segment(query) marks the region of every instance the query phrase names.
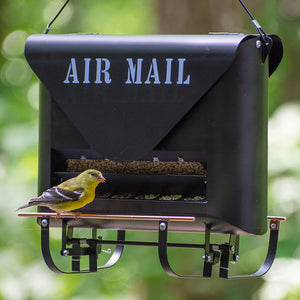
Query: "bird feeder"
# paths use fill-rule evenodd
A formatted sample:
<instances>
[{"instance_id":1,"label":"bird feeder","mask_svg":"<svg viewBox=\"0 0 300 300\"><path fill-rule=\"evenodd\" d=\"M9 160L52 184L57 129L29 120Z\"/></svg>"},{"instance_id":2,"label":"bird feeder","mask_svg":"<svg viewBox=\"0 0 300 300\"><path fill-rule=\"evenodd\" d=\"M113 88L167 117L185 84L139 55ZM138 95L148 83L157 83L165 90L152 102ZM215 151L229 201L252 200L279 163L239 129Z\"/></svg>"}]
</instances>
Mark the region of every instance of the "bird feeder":
<instances>
[{"instance_id":1,"label":"bird feeder","mask_svg":"<svg viewBox=\"0 0 300 300\"><path fill-rule=\"evenodd\" d=\"M41 227L43 256L48 266L55 272L68 272L59 269L55 264L50 253L49 238L50 227L62 227L61 255L71 258L73 272L92 272L115 265L121 255L124 246L141 245L157 247L162 268L171 276L183 276L174 272L169 263L167 249L171 247L196 248L202 253L204 264L200 277L210 277L213 265L219 265L219 275L223 278L229 278L229 262L237 262L239 255L239 235L264 235L267 231L267 132L268 112L267 107L268 79L278 66L282 57L282 43L276 35L215 34L204 35L109 35L87 34L52 35L33 35L28 38L25 48L26 59L40 81L39 166L39 193L90 168L99 169L108 181L97 188L95 200L80 210L80 216L76 218L71 213L62 213L59 220L49 209L40 207L37 213L23 213L19 215L36 216ZM259 270L249 277L261 276L270 268L275 256L280 222L282 218L270 217L270 237L268 254L265 262ZM167 234L171 232L192 232L202 234L204 239L202 244L168 243ZM157 241L126 241L125 234L129 230L158 231ZM97 266L97 258L104 244L116 245L115 251L105 265ZM97 229L117 230L117 239L107 241L97 236ZM74 238L73 228L92 228L92 238ZM212 243L210 237L216 233L228 236L228 241L220 244ZM89 256L89 269L82 269L79 262L82 256Z\"/></svg>"}]
</instances>

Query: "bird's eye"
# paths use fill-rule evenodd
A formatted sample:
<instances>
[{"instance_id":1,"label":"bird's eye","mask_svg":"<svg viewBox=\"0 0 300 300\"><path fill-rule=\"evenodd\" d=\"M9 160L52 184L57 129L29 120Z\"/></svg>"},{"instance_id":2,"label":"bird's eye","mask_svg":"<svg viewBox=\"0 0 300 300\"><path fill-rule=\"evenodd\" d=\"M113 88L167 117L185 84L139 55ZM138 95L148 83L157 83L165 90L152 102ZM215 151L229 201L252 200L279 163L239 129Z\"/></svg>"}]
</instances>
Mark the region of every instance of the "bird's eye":
<instances>
[{"instance_id":1,"label":"bird's eye","mask_svg":"<svg viewBox=\"0 0 300 300\"><path fill-rule=\"evenodd\" d=\"M93 172L92 174L91 172L91 176L95 177L96 178L99 176L97 174Z\"/></svg>"}]
</instances>

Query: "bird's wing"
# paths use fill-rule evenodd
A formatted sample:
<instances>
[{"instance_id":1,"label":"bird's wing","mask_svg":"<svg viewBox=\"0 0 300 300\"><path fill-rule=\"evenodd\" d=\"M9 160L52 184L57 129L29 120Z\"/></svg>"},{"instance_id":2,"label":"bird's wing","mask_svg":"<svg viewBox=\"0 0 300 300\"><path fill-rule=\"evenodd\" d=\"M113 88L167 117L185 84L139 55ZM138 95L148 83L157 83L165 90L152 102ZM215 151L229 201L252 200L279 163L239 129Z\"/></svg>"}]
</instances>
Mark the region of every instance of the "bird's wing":
<instances>
[{"instance_id":1,"label":"bird's wing","mask_svg":"<svg viewBox=\"0 0 300 300\"><path fill-rule=\"evenodd\" d=\"M56 186L45 190L42 194L42 195L37 198L32 199L29 201L29 205L39 205L56 204L68 201L78 201L84 191L84 189L79 189L75 191L72 191L60 188Z\"/></svg>"}]
</instances>

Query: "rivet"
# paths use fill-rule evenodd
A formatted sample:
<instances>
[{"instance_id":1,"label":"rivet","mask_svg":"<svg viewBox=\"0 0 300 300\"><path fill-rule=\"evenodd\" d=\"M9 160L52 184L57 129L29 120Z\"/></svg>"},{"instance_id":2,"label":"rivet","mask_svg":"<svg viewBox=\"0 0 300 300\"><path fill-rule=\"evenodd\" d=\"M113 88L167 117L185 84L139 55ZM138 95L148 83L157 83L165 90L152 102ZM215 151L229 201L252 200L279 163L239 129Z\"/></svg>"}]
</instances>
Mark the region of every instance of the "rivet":
<instances>
[{"instance_id":1,"label":"rivet","mask_svg":"<svg viewBox=\"0 0 300 300\"><path fill-rule=\"evenodd\" d=\"M64 256L68 256L69 254L69 250L66 249L62 251L62 255Z\"/></svg>"},{"instance_id":2,"label":"rivet","mask_svg":"<svg viewBox=\"0 0 300 300\"><path fill-rule=\"evenodd\" d=\"M46 219L42 219L41 224L41 226L45 228L46 227L48 226L48 220Z\"/></svg>"},{"instance_id":3,"label":"rivet","mask_svg":"<svg viewBox=\"0 0 300 300\"><path fill-rule=\"evenodd\" d=\"M212 255L206 254L202 256L202 259L206 262L211 262L212 260L211 256Z\"/></svg>"},{"instance_id":4,"label":"rivet","mask_svg":"<svg viewBox=\"0 0 300 300\"><path fill-rule=\"evenodd\" d=\"M261 42L262 41L258 40L256 42L256 48L258 48L258 50L261 46Z\"/></svg>"},{"instance_id":5,"label":"rivet","mask_svg":"<svg viewBox=\"0 0 300 300\"><path fill-rule=\"evenodd\" d=\"M271 229L276 229L277 226L276 223L271 223L270 226Z\"/></svg>"},{"instance_id":6,"label":"rivet","mask_svg":"<svg viewBox=\"0 0 300 300\"><path fill-rule=\"evenodd\" d=\"M166 223L165 222L161 222L163 223L160 223L159 227L160 231L165 231L167 227Z\"/></svg>"}]
</instances>

